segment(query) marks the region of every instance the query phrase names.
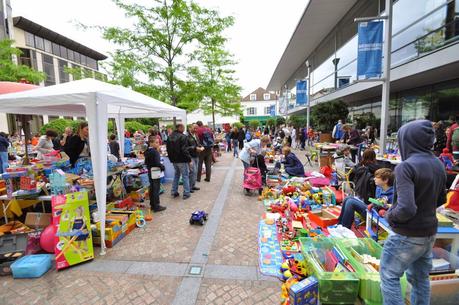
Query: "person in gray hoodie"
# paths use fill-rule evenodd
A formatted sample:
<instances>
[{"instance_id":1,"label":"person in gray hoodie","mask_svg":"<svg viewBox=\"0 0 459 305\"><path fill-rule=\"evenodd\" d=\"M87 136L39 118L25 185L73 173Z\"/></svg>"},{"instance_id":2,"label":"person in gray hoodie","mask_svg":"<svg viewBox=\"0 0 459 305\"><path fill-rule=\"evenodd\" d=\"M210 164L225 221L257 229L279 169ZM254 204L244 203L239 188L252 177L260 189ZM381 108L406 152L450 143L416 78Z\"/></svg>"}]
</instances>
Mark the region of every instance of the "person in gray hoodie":
<instances>
[{"instance_id":1,"label":"person in gray hoodie","mask_svg":"<svg viewBox=\"0 0 459 305\"><path fill-rule=\"evenodd\" d=\"M401 292L400 279L406 271L408 281L412 284L411 295L411 305L426 305L430 303L430 288L429 273L432 267L432 250L438 223L436 216L436 207L445 202L446 176L445 168L431 150L434 144L435 134L431 122L426 120L417 120L402 126L398 132L398 142L402 161L395 169L396 193L397 199L385 216L393 232L389 236L385 243L380 264L381 287L383 298L383 304L406 304Z\"/></svg>"}]
</instances>

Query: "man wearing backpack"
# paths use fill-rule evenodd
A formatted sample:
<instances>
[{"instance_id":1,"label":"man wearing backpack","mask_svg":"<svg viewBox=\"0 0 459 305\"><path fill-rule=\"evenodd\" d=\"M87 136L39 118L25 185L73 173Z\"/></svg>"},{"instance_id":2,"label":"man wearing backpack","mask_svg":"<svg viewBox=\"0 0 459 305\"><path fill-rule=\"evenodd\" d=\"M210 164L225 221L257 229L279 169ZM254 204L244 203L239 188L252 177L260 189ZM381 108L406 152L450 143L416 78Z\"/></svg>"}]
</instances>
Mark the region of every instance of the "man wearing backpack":
<instances>
[{"instance_id":1,"label":"man wearing backpack","mask_svg":"<svg viewBox=\"0 0 459 305\"><path fill-rule=\"evenodd\" d=\"M200 182L202 173L202 167L203 163L205 164L206 176L205 181L210 182L211 175L212 153L212 149L215 143L212 131L207 127L203 126L202 121L197 121L198 128L197 129L197 133L199 140L201 144L205 149L199 153L199 161L196 181Z\"/></svg>"},{"instance_id":2,"label":"man wearing backpack","mask_svg":"<svg viewBox=\"0 0 459 305\"><path fill-rule=\"evenodd\" d=\"M167 151L169 159L173 164L175 172L174 178L171 191L171 194L174 198L179 196L178 189L179 182L180 176L182 176L184 193L183 191L183 199L185 200L190 197L190 184L189 173L190 165L192 160L189 152L188 141L187 137L183 134L184 130L184 124L178 124L176 129L169 137L167 141Z\"/></svg>"}]
</instances>

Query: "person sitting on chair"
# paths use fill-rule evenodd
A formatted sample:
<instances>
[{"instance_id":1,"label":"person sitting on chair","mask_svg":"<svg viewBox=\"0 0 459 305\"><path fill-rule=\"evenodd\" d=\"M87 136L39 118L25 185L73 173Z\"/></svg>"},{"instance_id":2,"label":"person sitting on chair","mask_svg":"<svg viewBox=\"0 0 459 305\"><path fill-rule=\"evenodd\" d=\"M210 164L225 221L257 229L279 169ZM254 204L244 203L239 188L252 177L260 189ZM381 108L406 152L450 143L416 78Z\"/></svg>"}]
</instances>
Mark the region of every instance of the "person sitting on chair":
<instances>
[{"instance_id":1,"label":"person sitting on chair","mask_svg":"<svg viewBox=\"0 0 459 305\"><path fill-rule=\"evenodd\" d=\"M305 175L303 164L301 162L294 153L291 152L291 148L288 146L283 146L282 151L284 156L284 160L281 162L285 165L284 166L286 173L292 176L304 177ZM280 163L277 163L275 167L280 168Z\"/></svg>"},{"instance_id":2,"label":"person sitting on chair","mask_svg":"<svg viewBox=\"0 0 459 305\"><path fill-rule=\"evenodd\" d=\"M376 169L374 181L376 186L376 199L380 200L383 204L387 205L392 203L394 194L394 190L393 186L394 180L394 175L391 169L386 168L382 168L377 170ZM343 202L341 211L340 215L338 219L338 223L350 229L354 221L354 215L357 211L362 217L366 218L367 208L367 204L359 198L355 197L347 197Z\"/></svg>"}]
</instances>

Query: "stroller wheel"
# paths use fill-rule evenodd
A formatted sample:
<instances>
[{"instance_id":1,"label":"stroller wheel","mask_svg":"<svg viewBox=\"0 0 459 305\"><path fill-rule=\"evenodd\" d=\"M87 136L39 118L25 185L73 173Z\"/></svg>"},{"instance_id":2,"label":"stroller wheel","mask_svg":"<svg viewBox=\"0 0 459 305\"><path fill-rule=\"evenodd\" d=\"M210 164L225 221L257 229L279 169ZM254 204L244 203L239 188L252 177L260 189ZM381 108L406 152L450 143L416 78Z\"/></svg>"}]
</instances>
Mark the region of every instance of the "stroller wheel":
<instances>
[{"instance_id":1,"label":"stroller wheel","mask_svg":"<svg viewBox=\"0 0 459 305\"><path fill-rule=\"evenodd\" d=\"M250 190L246 188L244 188L244 195L248 196L249 194L250 196Z\"/></svg>"},{"instance_id":2,"label":"stroller wheel","mask_svg":"<svg viewBox=\"0 0 459 305\"><path fill-rule=\"evenodd\" d=\"M258 194L261 195L263 190L261 187L259 190L258 188Z\"/></svg>"}]
</instances>

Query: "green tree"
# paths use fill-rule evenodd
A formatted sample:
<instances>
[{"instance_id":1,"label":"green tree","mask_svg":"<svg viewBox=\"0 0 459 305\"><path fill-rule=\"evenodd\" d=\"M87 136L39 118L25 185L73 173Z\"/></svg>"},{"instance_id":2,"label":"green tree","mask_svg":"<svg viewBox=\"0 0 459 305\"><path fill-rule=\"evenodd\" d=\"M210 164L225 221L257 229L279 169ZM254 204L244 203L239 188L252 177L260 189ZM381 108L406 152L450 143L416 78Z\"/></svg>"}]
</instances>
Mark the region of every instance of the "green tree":
<instances>
[{"instance_id":1,"label":"green tree","mask_svg":"<svg viewBox=\"0 0 459 305\"><path fill-rule=\"evenodd\" d=\"M42 72L36 71L29 67L25 65L17 65L13 60L14 56L18 57L23 53L19 49L12 46L13 42L14 41L7 39L0 41L0 81L12 81L10 82L26 81L32 83L37 84L45 79L45 74Z\"/></svg>"},{"instance_id":2,"label":"green tree","mask_svg":"<svg viewBox=\"0 0 459 305\"><path fill-rule=\"evenodd\" d=\"M276 119L276 126L278 127L286 123L286 119L285 118L281 116L277 116Z\"/></svg>"},{"instance_id":3,"label":"green tree","mask_svg":"<svg viewBox=\"0 0 459 305\"><path fill-rule=\"evenodd\" d=\"M200 101L200 107L204 112L212 114L213 127L215 130L215 114L232 115L241 113L241 108L239 99L241 88L236 84L236 80L234 76L235 71L232 67L237 63L233 59L233 55L224 49L224 45L226 42L226 38L222 36L220 32L217 32L204 39L200 48L196 49L192 56L197 65L191 67L188 71L191 78L195 80L195 95ZM229 18L221 25L226 28L234 23L233 18Z\"/></svg>"},{"instance_id":4,"label":"green tree","mask_svg":"<svg viewBox=\"0 0 459 305\"><path fill-rule=\"evenodd\" d=\"M183 95L182 86L186 84L187 76L187 65L190 61L192 49L203 41L207 35L212 35L225 29L228 18L220 17L218 12L201 7L191 0L153 0L151 6L145 6L138 4L129 4L121 0L114 0L115 4L125 12L126 16L134 20L134 29L117 27L101 27L105 39L119 47L112 55L112 60L108 67L116 81L123 85L176 106L186 104L182 99Z\"/></svg>"},{"instance_id":5,"label":"green tree","mask_svg":"<svg viewBox=\"0 0 459 305\"><path fill-rule=\"evenodd\" d=\"M276 126L276 119L274 118L269 118L268 120L267 118L266 125L269 126L271 128Z\"/></svg>"},{"instance_id":6,"label":"green tree","mask_svg":"<svg viewBox=\"0 0 459 305\"><path fill-rule=\"evenodd\" d=\"M249 125L252 130L256 130L260 125L260 122L257 120L253 120L249 122Z\"/></svg>"},{"instance_id":7,"label":"green tree","mask_svg":"<svg viewBox=\"0 0 459 305\"><path fill-rule=\"evenodd\" d=\"M311 108L311 116L312 124L316 130L324 132L330 132L330 134L333 129L333 127L339 119L344 121L347 117L349 112L347 106L347 104L340 100L328 101L330 102L321 103Z\"/></svg>"},{"instance_id":8,"label":"green tree","mask_svg":"<svg viewBox=\"0 0 459 305\"><path fill-rule=\"evenodd\" d=\"M374 127L379 126L378 121L375 116L374 113L370 112L360 114L356 115L355 114L353 120L357 129L363 129L367 127L368 126L372 126Z\"/></svg>"},{"instance_id":9,"label":"green tree","mask_svg":"<svg viewBox=\"0 0 459 305\"><path fill-rule=\"evenodd\" d=\"M305 116L297 115L291 115L289 118L288 123L293 126L293 127L298 128L306 127L307 121L306 117Z\"/></svg>"}]
</instances>

